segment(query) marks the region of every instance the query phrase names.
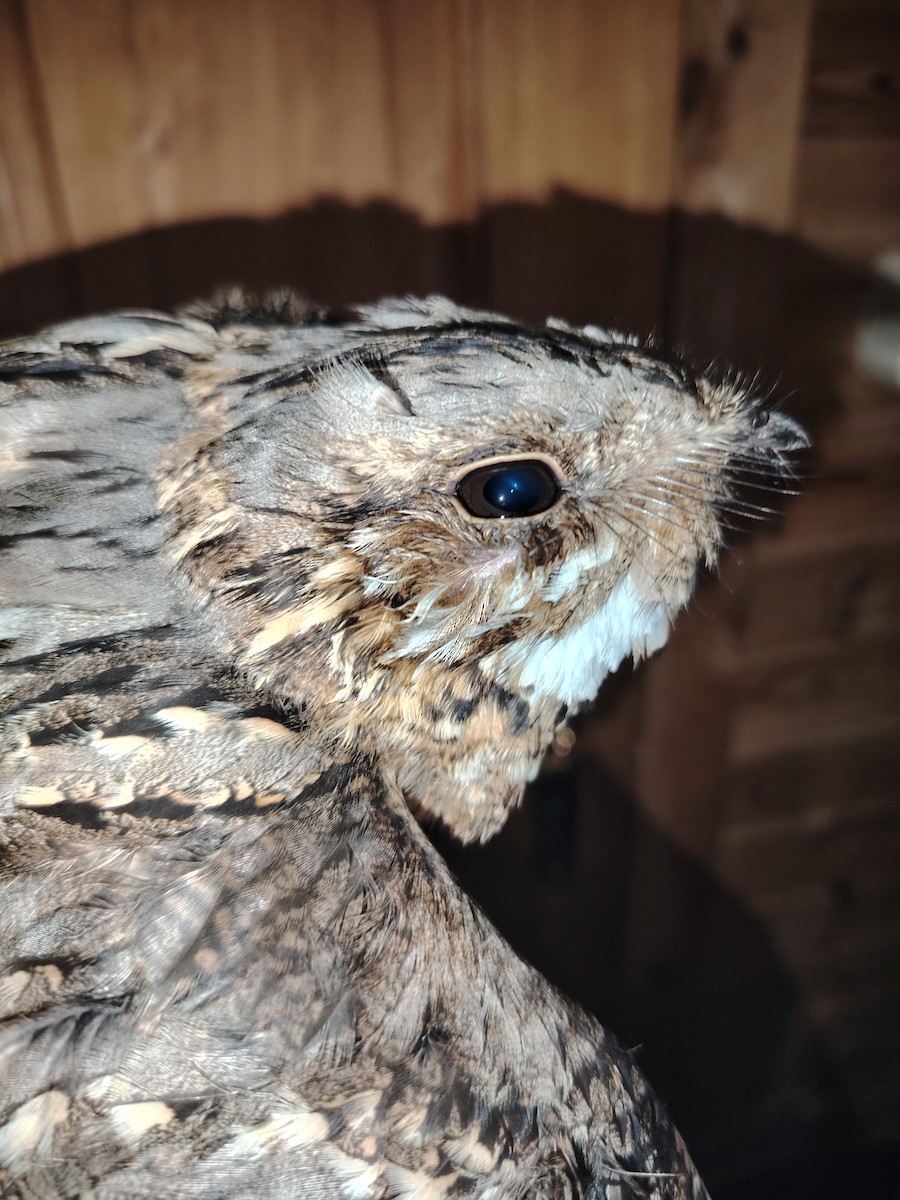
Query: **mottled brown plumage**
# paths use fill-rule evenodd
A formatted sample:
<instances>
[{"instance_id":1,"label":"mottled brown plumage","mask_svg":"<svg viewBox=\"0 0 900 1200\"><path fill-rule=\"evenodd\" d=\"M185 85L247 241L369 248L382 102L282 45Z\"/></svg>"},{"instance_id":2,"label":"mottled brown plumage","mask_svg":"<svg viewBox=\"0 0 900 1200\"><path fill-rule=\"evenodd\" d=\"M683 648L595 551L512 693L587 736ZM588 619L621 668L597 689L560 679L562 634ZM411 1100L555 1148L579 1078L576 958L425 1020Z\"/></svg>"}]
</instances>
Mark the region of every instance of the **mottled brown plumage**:
<instances>
[{"instance_id":1,"label":"mottled brown plumage","mask_svg":"<svg viewBox=\"0 0 900 1200\"><path fill-rule=\"evenodd\" d=\"M187 313L115 315L72 322L0 349L2 788L0 792L0 1192L21 1197L355 1197L359 1200L698 1197L706 1195L677 1135L630 1058L599 1025L517 958L451 878L416 819L437 816L462 839L487 838L502 824L562 721L592 696L608 670L664 642L670 616L687 601L699 564L715 562L739 469L778 478L802 435L789 420L617 336L555 324L534 331L442 301L389 302L337 322L286 298L280 304L200 307Z\"/></svg>"}]
</instances>

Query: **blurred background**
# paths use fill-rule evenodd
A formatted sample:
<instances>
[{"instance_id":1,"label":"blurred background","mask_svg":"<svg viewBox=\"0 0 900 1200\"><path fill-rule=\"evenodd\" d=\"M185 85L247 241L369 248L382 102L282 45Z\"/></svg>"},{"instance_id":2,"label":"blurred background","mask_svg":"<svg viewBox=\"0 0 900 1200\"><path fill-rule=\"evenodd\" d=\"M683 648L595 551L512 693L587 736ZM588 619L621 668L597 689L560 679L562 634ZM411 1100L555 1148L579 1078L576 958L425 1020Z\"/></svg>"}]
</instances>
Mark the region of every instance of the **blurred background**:
<instances>
[{"instance_id":1,"label":"blurred background","mask_svg":"<svg viewBox=\"0 0 900 1200\"><path fill-rule=\"evenodd\" d=\"M648 334L697 362L740 371L808 426L815 442L802 495L754 540L736 539L717 579L707 579L662 656L609 682L594 711L578 719L573 752L555 758L500 838L482 849L441 848L513 944L631 1045L683 1131L717 1199L883 1194L900 1152L900 480L900 3L890 0L0 0L0 326L5 334L92 309L178 304L223 283L286 284L331 304L433 290L532 320L551 315Z\"/></svg>"}]
</instances>

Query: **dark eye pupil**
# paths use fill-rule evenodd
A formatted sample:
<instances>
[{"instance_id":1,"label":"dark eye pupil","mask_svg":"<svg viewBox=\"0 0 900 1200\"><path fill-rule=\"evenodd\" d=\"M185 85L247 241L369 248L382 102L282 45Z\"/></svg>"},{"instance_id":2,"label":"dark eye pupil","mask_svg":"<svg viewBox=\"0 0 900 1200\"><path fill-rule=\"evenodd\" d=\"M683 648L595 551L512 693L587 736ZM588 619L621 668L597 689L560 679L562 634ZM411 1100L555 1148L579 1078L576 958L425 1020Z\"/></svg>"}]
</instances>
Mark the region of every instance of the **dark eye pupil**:
<instances>
[{"instance_id":1,"label":"dark eye pupil","mask_svg":"<svg viewBox=\"0 0 900 1200\"><path fill-rule=\"evenodd\" d=\"M488 479L484 485L482 494L487 502L502 511L519 513L529 511L540 501L544 488L543 480L533 471L519 467L502 470Z\"/></svg>"},{"instance_id":2,"label":"dark eye pupil","mask_svg":"<svg viewBox=\"0 0 900 1200\"><path fill-rule=\"evenodd\" d=\"M457 486L457 496L465 508L475 516L496 518L529 516L545 511L554 504L560 493L558 480L548 465L539 460L518 460L505 463L496 463L475 469L464 476Z\"/></svg>"}]
</instances>

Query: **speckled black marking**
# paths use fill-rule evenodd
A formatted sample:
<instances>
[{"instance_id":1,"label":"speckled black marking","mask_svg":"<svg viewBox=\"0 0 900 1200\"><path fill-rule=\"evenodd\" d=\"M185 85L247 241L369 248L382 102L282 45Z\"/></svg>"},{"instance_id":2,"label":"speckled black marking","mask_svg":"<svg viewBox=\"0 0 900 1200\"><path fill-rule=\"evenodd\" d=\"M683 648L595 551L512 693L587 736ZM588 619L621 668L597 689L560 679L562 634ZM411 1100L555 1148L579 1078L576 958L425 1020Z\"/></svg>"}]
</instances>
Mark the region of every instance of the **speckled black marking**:
<instances>
[{"instance_id":1,"label":"speckled black marking","mask_svg":"<svg viewBox=\"0 0 900 1200\"><path fill-rule=\"evenodd\" d=\"M362 525L370 521L374 517L383 512L387 506L384 500L377 497L369 497L350 507L344 508L342 512L342 521L351 526ZM402 497L394 502L397 508L402 508L409 498Z\"/></svg>"},{"instance_id":2,"label":"speckled black marking","mask_svg":"<svg viewBox=\"0 0 900 1200\"><path fill-rule=\"evenodd\" d=\"M562 544L560 536L549 525L544 524L534 527L522 546L535 566L546 566L560 556Z\"/></svg>"},{"instance_id":3,"label":"speckled black marking","mask_svg":"<svg viewBox=\"0 0 900 1200\"><path fill-rule=\"evenodd\" d=\"M259 505L254 509L257 513L282 517L289 517L293 518L298 516L296 510L277 506L269 506ZM297 552L294 547L291 552Z\"/></svg>"},{"instance_id":4,"label":"speckled black marking","mask_svg":"<svg viewBox=\"0 0 900 1200\"><path fill-rule=\"evenodd\" d=\"M477 706L478 701L471 699L460 699L452 702L450 709L450 713L453 719L458 722L463 723L468 720Z\"/></svg>"},{"instance_id":5,"label":"speckled black marking","mask_svg":"<svg viewBox=\"0 0 900 1200\"><path fill-rule=\"evenodd\" d=\"M586 1188L595 1182L595 1178L594 1174L586 1160L582 1149L573 1141L570 1152L572 1156L572 1164L575 1169L577 1182L582 1188Z\"/></svg>"},{"instance_id":6,"label":"speckled black marking","mask_svg":"<svg viewBox=\"0 0 900 1200\"><path fill-rule=\"evenodd\" d=\"M231 547L235 540L233 534L223 533L218 533L202 539L191 549L189 557L199 561L218 550Z\"/></svg>"},{"instance_id":7,"label":"speckled black marking","mask_svg":"<svg viewBox=\"0 0 900 1200\"><path fill-rule=\"evenodd\" d=\"M130 366L141 367L160 372L173 379L180 379L184 377L186 364L191 361L191 356L171 348L159 348L137 355L129 356L127 361Z\"/></svg>"},{"instance_id":8,"label":"speckled black marking","mask_svg":"<svg viewBox=\"0 0 900 1200\"><path fill-rule=\"evenodd\" d=\"M201 710L218 702L230 701L232 697L227 688L216 684L203 684L194 687L182 689L166 696L165 707L187 707Z\"/></svg>"},{"instance_id":9,"label":"speckled black marking","mask_svg":"<svg viewBox=\"0 0 900 1200\"><path fill-rule=\"evenodd\" d=\"M109 568L102 564L94 565L81 563L79 564L60 564L57 569L61 575L70 574L79 574L92 573L101 574Z\"/></svg>"},{"instance_id":10,"label":"speckled black marking","mask_svg":"<svg viewBox=\"0 0 900 1200\"><path fill-rule=\"evenodd\" d=\"M83 474L75 477L80 479L95 475L105 477L108 481L102 486L91 490L93 495L104 495L121 493L143 484L142 478L138 475L124 476L120 478L110 478L104 471L98 471Z\"/></svg>"},{"instance_id":11,"label":"speckled black marking","mask_svg":"<svg viewBox=\"0 0 900 1200\"><path fill-rule=\"evenodd\" d=\"M515 640L519 632L528 624L527 617L516 617L499 628L488 631L477 640L477 653L479 658L498 650Z\"/></svg>"},{"instance_id":12,"label":"speckled black marking","mask_svg":"<svg viewBox=\"0 0 900 1200\"><path fill-rule=\"evenodd\" d=\"M675 371L670 364L649 364L643 360L637 360L625 359L623 363L631 369L637 368L646 382L652 385L660 386L670 391L681 393L687 390L691 390L688 384L688 378L682 373Z\"/></svg>"},{"instance_id":13,"label":"speckled black marking","mask_svg":"<svg viewBox=\"0 0 900 1200\"><path fill-rule=\"evenodd\" d=\"M302 732L309 727L309 721L302 718L299 714L295 715L271 705L260 703L258 705L242 708L239 715L241 719L249 719L260 718L272 721L293 732Z\"/></svg>"},{"instance_id":14,"label":"speckled black marking","mask_svg":"<svg viewBox=\"0 0 900 1200\"><path fill-rule=\"evenodd\" d=\"M410 401L397 381L396 377L387 366L382 355L368 355L360 357L360 362L372 376L389 388L399 400L402 406L411 417L415 415Z\"/></svg>"},{"instance_id":15,"label":"speckled black marking","mask_svg":"<svg viewBox=\"0 0 900 1200\"><path fill-rule=\"evenodd\" d=\"M450 1033L440 1025L435 1023L429 1011L426 1015L422 1030L413 1047L411 1053L415 1056L420 1056L438 1049L448 1044L451 1039Z\"/></svg>"},{"instance_id":16,"label":"speckled black marking","mask_svg":"<svg viewBox=\"0 0 900 1200\"><path fill-rule=\"evenodd\" d=\"M326 308L303 300L293 293L267 293L257 296L249 296L236 303L228 300L213 307L208 303L186 306L185 314L198 316L217 330L233 325L239 325L263 329L275 326L291 326L329 323L333 319L340 320Z\"/></svg>"},{"instance_id":17,"label":"speckled black marking","mask_svg":"<svg viewBox=\"0 0 900 1200\"><path fill-rule=\"evenodd\" d=\"M30 698L29 704L49 703L80 694L103 694L116 691L124 684L131 682L139 675L140 668L136 665L114 667L90 676L63 681Z\"/></svg>"},{"instance_id":18,"label":"speckled black marking","mask_svg":"<svg viewBox=\"0 0 900 1200\"><path fill-rule=\"evenodd\" d=\"M8 550L31 539L56 539L61 535L57 528L43 528L36 530L32 530L13 533L0 537L0 552Z\"/></svg>"},{"instance_id":19,"label":"speckled black marking","mask_svg":"<svg viewBox=\"0 0 900 1200\"><path fill-rule=\"evenodd\" d=\"M103 731L104 738L111 738L123 736L140 736L162 741L174 737L177 731L173 729L163 721L155 717L152 711L144 709L132 716L124 718L114 723L104 726Z\"/></svg>"},{"instance_id":20,"label":"speckled black marking","mask_svg":"<svg viewBox=\"0 0 900 1200\"><path fill-rule=\"evenodd\" d=\"M42 816L56 819L68 825L74 826L87 830L100 830L106 827L107 821L103 811L93 803L64 800L52 805L42 805L38 810Z\"/></svg>"},{"instance_id":21,"label":"speckled black marking","mask_svg":"<svg viewBox=\"0 0 900 1200\"><path fill-rule=\"evenodd\" d=\"M347 785L352 769L343 763L335 763L328 767L320 776L292 798L292 803L298 803L307 804L324 797L347 790Z\"/></svg>"},{"instance_id":22,"label":"speckled black marking","mask_svg":"<svg viewBox=\"0 0 900 1200\"><path fill-rule=\"evenodd\" d=\"M120 415L115 418L115 423L127 426L125 427L138 425L153 424L154 420L151 414L133 413L132 414Z\"/></svg>"},{"instance_id":23,"label":"speckled black marking","mask_svg":"<svg viewBox=\"0 0 900 1200\"><path fill-rule=\"evenodd\" d=\"M116 806L111 814L117 817L126 815L138 817L142 820L183 822L196 820L197 809L202 810L204 806L198 802L179 802L166 793L151 793L136 791L133 800L128 804ZM248 815L259 811L250 798L242 801L228 800L209 809L211 813L231 816Z\"/></svg>"},{"instance_id":24,"label":"speckled black marking","mask_svg":"<svg viewBox=\"0 0 900 1200\"><path fill-rule=\"evenodd\" d=\"M698 393L697 379L685 363L660 355L648 348L637 348L624 341L596 343L574 333L546 328L526 328L485 321L467 323L452 323L437 329L410 331L393 330L384 336L393 344L383 352L386 363L411 354L425 352L436 357L446 356L450 365L462 342L467 353L501 352L519 363L522 354L529 366L536 348L542 350L550 357L571 363L582 363L605 378L617 364L642 375L647 381L672 390L685 391L696 397Z\"/></svg>"},{"instance_id":25,"label":"speckled black marking","mask_svg":"<svg viewBox=\"0 0 900 1200\"><path fill-rule=\"evenodd\" d=\"M246 392L247 398L283 389L300 388L310 384L320 373L322 369L321 361L297 370L285 371L275 374L267 373L261 376L260 382Z\"/></svg>"},{"instance_id":26,"label":"speckled black marking","mask_svg":"<svg viewBox=\"0 0 900 1200\"><path fill-rule=\"evenodd\" d=\"M75 359L63 357L52 359L42 359L19 362L13 357L9 360L0 362L0 378L9 383L31 379L51 379L55 382L74 380L87 375L101 375L108 376L114 373L109 366L86 362Z\"/></svg>"},{"instance_id":27,"label":"speckled black marking","mask_svg":"<svg viewBox=\"0 0 900 1200\"><path fill-rule=\"evenodd\" d=\"M74 655L87 654L110 654L126 652L134 645L164 639L171 636L175 632L170 624L156 626L147 626L124 633L72 640L61 644L57 650L29 656L3 664L9 667L38 666L66 661Z\"/></svg>"},{"instance_id":28,"label":"speckled black marking","mask_svg":"<svg viewBox=\"0 0 900 1200\"><path fill-rule=\"evenodd\" d=\"M30 450L26 456L27 460L45 460L50 461L54 460L69 463L81 463L105 457L97 452L80 450L60 450Z\"/></svg>"},{"instance_id":29,"label":"speckled black marking","mask_svg":"<svg viewBox=\"0 0 900 1200\"><path fill-rule=\"evenodd\" d=\"M229 589L230 594L233 599L249 599L263 594L268 588L270 582L266 574L254 574L244 569L238 569L228 576L233 582Z\"/></svg>"},{"instance_id":30,"label":"speckled black marking","mask_svg":"<svg viewBox=\"0 0 900 1200\"><path fill-rule=\"evenodd\" d=\"M221 1104L214 1099L204 1098L167 1098L166 1102L179 1120L186 1120L192 1117L202 1117L204 1121L211 1121L221 1109Z\"/></svg>"},{"instance_id":31,"label":"speckled black marking","mask_svg":"<svg viewBox=\"0 0 900 1200\"><path fill-rule=\"evenodd\" d=\"M552 360L566 363L570 365L578 365L584 361L584 354L579 354L573 346L556 339L548 339L543 343L548 355Z\"/></svg>"},{"instance_id":32,"label":"speckled black marking","mask_svg":"<svg viewBox=\"0 0 900 1200\"><path fill-rule=\"evenodd\" d=\"M131 992L109 997L91 997L90 1002L70 1013L68 1019L72 1039L78 1039L90 1031L100 1021L104 1021L125 1011L132 1001Z\"/></svg>"},{"instance_id":33,"label":"speckled black marking","mask_svg":"<svg viewBox=\"0 0 900 1200\"><path fill-rule=\"evenodd\" d=\"M518 697L513 708L513 713L511 723L511 730L514 735L519 735L525 732L529 727L531 723L531 717L530 708L527 701Z\"/></svg>"},{"instance_id":34,"label":"speckled black marking","mask_svg":"<svg viewBox=\"0 0 900 1200\"><path fill-rule=\"evenodd\" d=\"M51 725L29 733L29 744L34 747L49 746L81 738L93 727L82 722L66 721L58 725Z\"/></svg>"}]
</instances>

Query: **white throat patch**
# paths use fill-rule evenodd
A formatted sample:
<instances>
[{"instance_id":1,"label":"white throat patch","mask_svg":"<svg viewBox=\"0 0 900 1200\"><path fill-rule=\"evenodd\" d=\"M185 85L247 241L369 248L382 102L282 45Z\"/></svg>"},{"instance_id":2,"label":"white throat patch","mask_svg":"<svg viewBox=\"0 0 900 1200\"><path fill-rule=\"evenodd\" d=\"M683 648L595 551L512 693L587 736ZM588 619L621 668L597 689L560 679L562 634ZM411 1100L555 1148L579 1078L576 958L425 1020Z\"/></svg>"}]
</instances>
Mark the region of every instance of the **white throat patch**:
<instances>
[{"instance_id":1,"label":"white throat patch","mask_svg":"<svg viewBox=\"0 0 900 1200\"><path fill-rule=\"evenodd\" d=\"M556 637L524 638L505 651L490 655L483 662L492 672L502 666L501 678L521 688L533 688L536 695L551 695L572 709L593 698L603 680L628 657L640 658L661 648L668 638L669 628L668 608L663 601L644 601L639 598L630 577L626 576L614 588L604 606L587 621Z\"/></svg>"}]
</instances>

